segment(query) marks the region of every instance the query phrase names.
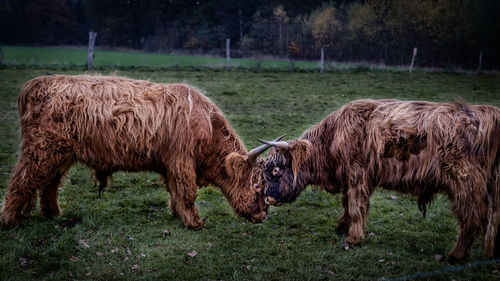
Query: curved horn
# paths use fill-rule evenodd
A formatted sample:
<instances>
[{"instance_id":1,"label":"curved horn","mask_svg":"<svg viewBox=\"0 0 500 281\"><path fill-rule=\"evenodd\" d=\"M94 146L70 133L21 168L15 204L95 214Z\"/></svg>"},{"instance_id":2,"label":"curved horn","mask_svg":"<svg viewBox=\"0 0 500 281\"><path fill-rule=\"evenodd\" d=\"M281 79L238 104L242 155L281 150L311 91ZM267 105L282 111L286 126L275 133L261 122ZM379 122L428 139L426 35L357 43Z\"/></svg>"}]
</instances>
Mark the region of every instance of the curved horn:
<instances>
[{"instance_id":1,"label":"curved horn","mask_svg":"<svg viewBox=\"0 0 500 281\"><path fill-rule=\"evenodd\" d=\"M259 139L257 140L260 142L266 144L270 146L272 146L276 147L280 149L287 150L289 149L289 144L287 142L283 141L267 141Z\"/></svg>"},{"instance_id":2,"label":"curved horn","mask_svg":"<svg viewBox=\"0 0 500 281\"><path fill-rule=\"evenodd\" d=\"M268 144L264 144L260 146L251 150L248 154L247 160L250 165L250 166L254 166L256 163L257 157L265 151L271 147L272 146ZM284 138L287 135L285 134L273 140L273 142L277 142Z\"/></svg>"}]
</instances>

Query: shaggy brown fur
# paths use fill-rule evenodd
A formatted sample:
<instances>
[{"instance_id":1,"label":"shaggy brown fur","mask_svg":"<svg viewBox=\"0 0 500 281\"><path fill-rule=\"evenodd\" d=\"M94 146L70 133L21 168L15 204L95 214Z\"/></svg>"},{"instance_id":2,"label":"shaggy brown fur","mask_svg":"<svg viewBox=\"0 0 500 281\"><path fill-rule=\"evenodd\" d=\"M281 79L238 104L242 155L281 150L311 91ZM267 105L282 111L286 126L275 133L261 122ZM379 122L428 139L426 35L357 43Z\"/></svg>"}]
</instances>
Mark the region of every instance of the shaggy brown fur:
<instances>
[{"instance_id":1,"label":"shaggy brown fur","mask_svg":"<svg viewBox=\"0 0 500 281\"><path fill-rule=\"evenodd\" d=\"M117 77L55 75L36 78L26 83L21 90L18 101L22 133L21 153L18 162L13 169L10 183L2 211L3 224L7 227L17 226L21 217L31 213L39 194L41 212L48 217L60 215L57 199L61 179L75 162L82 162L96 171L96 179L103 184L114 171L152 171L160 174L171 197L169 206L173 214L179 214L187 228L202 229L202 221L195 206L197 188L212 184L219 187L236 213L255 222L263 221L267 216L267 206L264 202L262 192L251 186L261 181L262 159L257 164L247 161L247 150L220 110L207 98L191 86L184 84L162 84Z\"/></svg>"},{"instance_id":2,"label":"shaggy brown fur","mask_svg":"<svg viewBox=\"0 0 500 281\"><path fill-rule=\"evenodd\" d=\"M394 100L359 100L347 104L304 133L299 139L288 142L288 150L272 149L266 161L266 178L269 182L265 200L276 205L294 200L308 184L318 185L332 193L342 193L344 210L337 226L338 232L348 232L347 243L356 244L363 239L366 219L369 211L369 199L377 186L419 196L418 203L425 216L425 206L438 191L448 195L452 203L452 208L458 219L460 228L456 244L449 254L450 259L460 260L469 257L472 243L478 233L484 233L483 255L500 257L499 233L500 215L500 111L491 106L472 106L456 103L405 102Z\"/></svg>"}]
</instances>

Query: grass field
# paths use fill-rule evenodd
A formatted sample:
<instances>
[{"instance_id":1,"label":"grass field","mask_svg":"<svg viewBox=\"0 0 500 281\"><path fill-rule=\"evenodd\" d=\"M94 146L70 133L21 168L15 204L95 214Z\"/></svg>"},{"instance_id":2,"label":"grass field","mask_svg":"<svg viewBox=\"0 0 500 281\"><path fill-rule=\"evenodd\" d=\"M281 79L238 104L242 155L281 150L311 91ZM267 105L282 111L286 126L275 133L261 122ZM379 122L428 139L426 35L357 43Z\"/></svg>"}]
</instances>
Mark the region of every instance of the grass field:
<instances>
[{"instance_id":1,"label":"grass field","mask_svg":"<svg viewBox=\"0 0 500 281\"><path fill-rule=\"evenodd\" d=\"M226 70L226 58L219 57L184 55L173 55L111 50L97 48L94 53L93 68L99 70L117 69L126 71L143 70ZM86 47L33 47L11 46L0 46L0 54L3 53L3 64L20 68L28 67L58 69L87 69L87 59L88 55ZM317 61L308 61L289 59L272 59L265 57L260 59L242 58L232 58L230 65L231 70L249 70L259 72L320 72L320 66L319 57ZM373 69L396 71L407 71L409 66L396 66L378 65L365 62L357 62L343 63L331 61L325 61L324 68L325 72L349 70L359 70L363 71ZM465 72L461 69L433 69L427 68L427 71L455 71Z\"/></svg>"},{"instance_id":2,"label":"grass field","mask_svg":"<svg viewBox=\"0 0 500 281\"><path fill-rule=\"evenodd\" d=\"M2 280L160 280L371 280L421 277L425 280L492 280L500 278L500 262L460 267L446 263L446 255L454 244L458 223L449 209L449 202L445 196L439 196L429 207L427 217L422 218L414 198L382 190L377 191L371 199L371 210L366 229L368 236L359 247L346 251L339 245L347 237L335 233L334 229L341 210L340 198L309 187L294 203L270 210L270 218L262 224L251 224L235 216L221 193L215 188L200 189L196 203L202 217L206 218L204 231L185 230L180 220L168 213L168 193L163 190L158 176L150 173L115 173L113 186L99 199L89 168L79 165L71 169L62 186L59 199L63 215L51 220L44 219L38 209L15 230L0 230L0 275ZM368 72L344 71L320 75L316 73L259 73L231 71L118 71L117 75L166 83L184 81L199 87L221 108L249 149L257 145L256 138L271 138L286 132L291 139L348 101L360 98L396 98L406 100L459 101L500 106L500 75L465 75L417 72L412 74L382 71ZM8 67L0 70L0 203L5 196L10 172L17 159L19 143L19 132L16 100L18 91L24 82L36 76L55 73L80 74L79 70L19 69ZM480 241L475 241L469 263L480 261ZM165 229L171 235L163 235Z\"/></svg>"},{"instance_id":3,"label":"grass field","mask_svg":"<svg viewBox=\"0 0 500 281\"><path fill-rule=\"evenodd\" d=\"M94 53L94 59L93 66L97 68L145 68L181 69L192 68L225 69L226 65L226 59L221 57L196 56L182 55L163 55L148 53L103 50L97 49ZM88 55L86 48L49 48L2 46L4 57L4 64L19 66L48 66L69 67L73 68L78 67L82 68L86 67ZM265 59L261 60L243 59L237 59L233 58L231 61L231 68L274 70L288 70L296 68L305 71L319 71L319 62L273 60Z\"/></svg>"}]
</instances>

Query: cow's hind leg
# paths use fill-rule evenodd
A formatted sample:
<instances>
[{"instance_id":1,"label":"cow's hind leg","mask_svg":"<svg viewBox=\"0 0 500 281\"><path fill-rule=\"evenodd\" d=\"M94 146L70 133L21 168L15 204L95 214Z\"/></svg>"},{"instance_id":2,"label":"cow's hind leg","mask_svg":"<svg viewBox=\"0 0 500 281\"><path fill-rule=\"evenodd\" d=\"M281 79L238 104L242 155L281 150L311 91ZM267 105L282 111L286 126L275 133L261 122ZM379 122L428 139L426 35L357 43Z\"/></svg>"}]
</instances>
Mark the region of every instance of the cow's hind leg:
<instances>
[{"instance_id":1,"label":"cow's hind leg","mask_svg":"<svg viewBox=\"0 0 500 281\"><path fill-rule=\"evenodd\" d=\"M166 175L162 175L162 179L164 186L165 190L169 192L170 196L169 202L168 205L170 211L173 216L177 216L179 215L177 212L174 198L173 194L175 193L175 190L174 190L169 187L169 183ZM174 186L173 186L174 188L176 187Z\"/></svg>"},{"instance_id":2,"label":"cow's hind leg","mask_svg":"<svg viewBox=\"0 0 500 281\"><path fill-rule=\"evenodd\" d=\"M33 174L33 170L28 159L20 158L19 162L14 166L9 185L2 210L2 220L4 227L9 228L17 226L21 217L25 217L29 215L35 206L37 193L37 187L39 183L39 179Z\"/></svg>"},{"instance_id":3,"label":"cow's hind leg","mask_svg":"<svg viewBox=\"0 0 500 281\"><path fill-rule=\"evenodd\" d=\"M485 226L486 230L483 238L483 242L482 257L489 258L493 257L498 258L500 254L495 250L498 246L498 242L500 235L499 231L500 227L500 205L494 201L497 201L489 196L488 201L488 218Z\"/></svg>"},{"instance_id":4,"label":"cow's hind leg","mask_svg":"<svg viewBox=\"0 0 500 281\"><path fill-rule=\"evenodd\" d=\"M62 177L72 163L68 145L62 145L44 136L24 142L30 144L24 146L18 162L13 170L10 183L2 211L2 220L5 227L10 228L19 224L20 218L29 215L36 203L37 191L40 195L40 205L42 213L46 216L58 216L60 212L57 200L58 188Z\"/></svg>"},{"instance_id":5,"label":"cow's hind leg","mask_svg":"<svg viewBox=\"0 0 500 281\"><path fill-rule=\"evenodd\" d=\"M485 225L488 211L487 202L486 197L487 199L485 184L472 184L469 182L465 183L460 183L461 191L457 188L453 189L454 198L452 198L453 210L457 216L459 221L459 234L455 245L448 255L449 261L460 261L469 257L473 241L484 225Z\"/></svg>"},{"instance_id":6,"label":"cow's hind leg","mask_svg":"<svg viewBox=\"0 0 500 281\"><path fill-rule=\"evenodd\" d=\"M486 258L500 258L500 189L500 165L496 165L495 170L488 186L488 214L483 242L482 256Z\"/></svg>"},{"instance_id":7,"label":"cow's hind leg","mask_svg":"<svg viewBox=\"0 0 500 281\"><path fill-rule=\"evenodd\" d=\"M96 170L95 174L96 180L97 180L99 184L98 191L98 196L101 197L103 190L107 187L108 183L108 180L112 179L112 173L107 172L103 171Z\"/></svg>"},{"instance_id":8,"label":"cow's hind leg","mask_svg":"<svg viewBox=\"0 0 500 281\"><path fill-rule=\"evenodd\" d=\"M58 216L60 215L60 211L58 203L58 193L60 184L62 179L72 163L66 163L53 172L52 177L48 179L45 185L40 187L40 208L41 212L44 216L48 218Z\"/></svg>"},{"instance_id":9,"label":"cow's hind leg","mask_svg":"<svg viewBox=\"0 0 500 281\"><path fill-rule=\"evenodd\" d=\"M167 185L170 192L171 200L169 207L176 210L172 214L178 214L181 218L186 228L197 230L203 228L203 222L199 216L198 211L195 205L197 187L196 182L196 178L194 170L186 169L181 172L177 171L173 173L169 173L167 179Z\"/></svg>"},{"instance_id":10,"label":"cow's hind leg","mask_svg":"<svg viewBox=\"0 0 500 281\"><path fill-rule=\"evenodd\" d=\"M494 255L493 253L494 258L499 259L500 257L500 224L497 229L497 232L495 240L494 251Z\"/></svg>"},{"instance_id":11,"label":"cow's hind leg","mask_svg":"<svg viewBox=\"0 0 500 281\"><path fill-rule=\"evenodd\" d=\"M336 228L336 232L342 234L347 234L349 230L351 223L351 218L349 215L349 210L348 212L349 206L348 207L349 198L347 192L343 192L342 197L342 204L343 208L342 213L338 221L338 224Z\"/></svg>"}]
</instances>

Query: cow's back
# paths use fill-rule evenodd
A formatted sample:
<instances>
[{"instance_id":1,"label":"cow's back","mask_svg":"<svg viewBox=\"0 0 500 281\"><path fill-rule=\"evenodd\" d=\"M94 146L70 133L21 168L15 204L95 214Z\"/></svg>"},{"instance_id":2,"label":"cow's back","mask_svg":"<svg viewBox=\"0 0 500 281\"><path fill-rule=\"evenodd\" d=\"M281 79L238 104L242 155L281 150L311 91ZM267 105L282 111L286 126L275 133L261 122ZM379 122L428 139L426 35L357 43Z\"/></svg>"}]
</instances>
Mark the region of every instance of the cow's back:
<instances>
[{"instance_id":1,"label":"cow's back","mask_svg":"<svg viewBox=\"0 0 500 281\"><path fill-rule=\"evenodd\" d=\"M389 188L409 190L417 184L439 185L452 177L467 174L474 169L481 169L481 173L487 174L496 161L499 148L500 115L499 110L492 106L472 106L461 103L439 103L420 101L389 100L357 100L345 105L325 118L303 134L301 138L309 140L324 156L325 169L335 171L336 181L346 184L350 176L355 175L359 177L364 174L370 185L384 185Z\"/></svg>"},{"instance_id":2,"label":"cow's back","mask_svg":"<svg viewBox=\"0 0 500 281\"><path fill-rule=\"evenodd\" d=\"M72 142L76 159L93 166L114 166L109 169L123 169L128 170L127 165L134 170L147 169L156 162L160 161L180 150L184 153L190 154L196 143L210 138L211 134L210 116L219 111L217 107L198 91L190 86L183 84L161 84L118 77L94 76L74 76L56 75L36 78L26 83L21 91L18 101L23 134L29 134L38 130L49 130L59 138Z\"/></svg>"},{"instance_id":3,"label":"cow's back","mask_svg":"<svg viewBox=\"0 0 500 281\"><path fill-rule=\"evenodd\" d=\"M367 125L367 135L363 153L374 184L378 183L389 188L398 189L402 191L415 190L414 186L423 185L447 188L451 181L467 182L470 177L480 177L486 179L497 158L498 150L498 110L490 106L471 106L461 103L403 102L395 102L378 107Z\"/></svg>"}]
</instances>

